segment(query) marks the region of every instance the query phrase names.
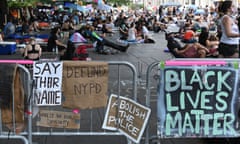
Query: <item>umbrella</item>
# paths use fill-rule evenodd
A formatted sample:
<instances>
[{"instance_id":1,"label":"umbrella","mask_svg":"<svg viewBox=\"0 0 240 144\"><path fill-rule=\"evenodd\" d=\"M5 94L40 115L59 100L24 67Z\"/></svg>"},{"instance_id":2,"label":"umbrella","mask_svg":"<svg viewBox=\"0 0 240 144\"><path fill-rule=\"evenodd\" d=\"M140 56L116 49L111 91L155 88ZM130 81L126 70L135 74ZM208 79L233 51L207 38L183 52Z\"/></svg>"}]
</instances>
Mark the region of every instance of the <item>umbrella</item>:
<instances>
[{"instance_id":1,"label":"umbrella","mask_svg":"<svg viewBox=\"0 0 240 144\"><path fill-rule=\"evenodd\" d=\"M83 12L87 11L86 10L85 8L79 5L71 3L65 3L65 5L64 6L71 9Z\"/></svg>"},{"instance_id":2,"label":"umbrella","mask_svg":"<svg viewBox=\"0 0 240 144\"><path fill-rule=\"evenodd\" d=\"M203 9L197 9L194 13L195 15L200 14L205 14L205 10Z\"/></svg>"},{"instance_id":3,"label":"umbrella","mask_svg":"<svg viewBox=\"0 0 240 144\"><path fill-rule=\"evenodd\" d=\"M167 3L163 3L162 6L166 7L173 6L180 7L182 5L178 2L165 2Z\"/></svg>"},{"instance_id":4,"label":"umbrella","mask_svg":"<svg viewBox=\"0 0 240 144\"><path fill-rule=\"evenodd\" d=\"M195 10L199 7L196 5L190 5L186 7L189 9L191 9Z\"/></svg>"}]
</instances>

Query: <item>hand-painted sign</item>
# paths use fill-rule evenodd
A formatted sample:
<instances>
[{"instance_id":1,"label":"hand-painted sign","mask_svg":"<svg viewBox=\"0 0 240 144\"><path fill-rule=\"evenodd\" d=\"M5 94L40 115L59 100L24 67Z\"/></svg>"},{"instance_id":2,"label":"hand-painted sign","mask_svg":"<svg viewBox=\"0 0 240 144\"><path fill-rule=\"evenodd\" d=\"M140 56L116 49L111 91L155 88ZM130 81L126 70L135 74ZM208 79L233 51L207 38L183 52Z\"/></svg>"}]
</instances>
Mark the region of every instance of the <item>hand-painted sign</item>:
<instances>
[{"instance_id":1,"label":"hand-painted sign","mask_svg":"<svg viewBox=\"0 0 240 144\"><path fill-rule=\"evenodd\" d=\"M237 116L238 78L238 72L236 69L229 67L221 67L213 66L203 67L199 66L191 67L177 66L173 67L167 66L161 71L161 84L159 89L158 108L158 116L159 124L158 129L161 135L168 137L175 136L179 137L194 136L204 137L229 136L236 136L236 132L235 128Z\"/></svg>"},{"instance_id":2,"label":"hand-painted sign","mask_svg":"<svg viewBox=\"0 0 240 144\"><path fill-rule=\"evenodd\" d=\"M34 91L34 100L36 105L61 105L62 93L61 89L62 85L62 69L63 67L62 62L34 62L33 72L34 86L35 90Z\"/></svg>"},{"instance_id":3,"label":"hand-painted sign","mask_svg":"<svg viewBox=\"0 0 240 144\"><path fill-rule=\"evenodd\" d=\"M65 98L63 102L63 106L67 108L90 109L94 108L105 107L107 104L108 95L107 97L108 84L108 63L104 62L96 62L90 61L92 62L87 62L81 61L80 63L75 61L64 61L63 64L63 94Z\"/></svg>"},{"instance_id":4,"label":"hand-painted sign","mask_svg":"<svg viewBox=\"0 0 240 144\"><path fill-rule=\"evenodd\" d=\"M38 126L47 127L64 128L75 129L79 129L80 127L80 115L79 113L67 112L51 110L40 110L39 113L39 119L37 119L37 123L35 124Z\"/></svg>"},{"instance_id":5,"label":"hand-painted sign","mask_svg":"<svg viewBox=\"0 0 240 144\"><path fill-rule=\"evenodd\" d=\"M139 104L132 100L121 96L111 95L108 105L104 121L102 128L112 130L118 130L128 137L129 138L136 143L139 143L141 137L143 133L149 117L150 115L151 110L148 108Z\"/></svg>"}]
</instances>

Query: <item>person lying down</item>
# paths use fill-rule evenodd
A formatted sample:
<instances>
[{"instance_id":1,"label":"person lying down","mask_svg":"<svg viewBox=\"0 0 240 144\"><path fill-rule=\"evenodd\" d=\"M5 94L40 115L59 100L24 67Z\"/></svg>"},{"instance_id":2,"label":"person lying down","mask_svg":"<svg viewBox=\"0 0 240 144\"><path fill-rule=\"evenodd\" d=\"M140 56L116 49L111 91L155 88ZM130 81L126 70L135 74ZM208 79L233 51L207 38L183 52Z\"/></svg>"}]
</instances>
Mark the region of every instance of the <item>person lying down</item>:
<instances>
[{"instance_id":1,"label":"person lying down","mask_svg":"<svg viewBox=\"0 0 240 144\"><path fill-rule=\"evenodd\" d=\"M186 44L180 51L178 48L174 48L174 51L179 55L185 58L205 58L207 54L208 52L209 54L209 50L200 44L198 43L193 43L191 44Z\"/></svg>"},{"instance_id":2,"label":"person lying down","mask_svg":"<svg viewBox=\"0 0 240 144\"><path fill-rule=\"evenodd\" d=\"M170 52L177 58L205 58L209 52L209 50L207 48L196 42L194 43L182 43L180 42L174 38L175 34L173 33L169 33L171 34L166 34L167 46Z\"/></svg>"}]
</instances>

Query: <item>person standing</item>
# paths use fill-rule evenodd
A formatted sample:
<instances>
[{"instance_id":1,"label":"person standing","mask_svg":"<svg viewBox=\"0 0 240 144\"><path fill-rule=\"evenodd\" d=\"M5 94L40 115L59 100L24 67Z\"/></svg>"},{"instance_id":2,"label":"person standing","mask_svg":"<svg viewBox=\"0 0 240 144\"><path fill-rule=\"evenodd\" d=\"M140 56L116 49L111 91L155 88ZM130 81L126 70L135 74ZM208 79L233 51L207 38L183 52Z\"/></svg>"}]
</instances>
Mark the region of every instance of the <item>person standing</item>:
<instances>
[{"instance_id":1,"label":"person standing","mask_svg":"<svg viewBox=\"0 0 240 144\"><path fill-rule=\"evenodd\" d=\"M239 56L239 37L240 37L238 25L235 22L231 15L233 14L234 10L234 6L232 2L233 1L227 0L223 2L220 9L219 10L224 14L221 19L220 22L221 29L222 33L222 35L220 39L219 52L219 57L222 58L238 58Z\"/></svg>"}]
</instances>

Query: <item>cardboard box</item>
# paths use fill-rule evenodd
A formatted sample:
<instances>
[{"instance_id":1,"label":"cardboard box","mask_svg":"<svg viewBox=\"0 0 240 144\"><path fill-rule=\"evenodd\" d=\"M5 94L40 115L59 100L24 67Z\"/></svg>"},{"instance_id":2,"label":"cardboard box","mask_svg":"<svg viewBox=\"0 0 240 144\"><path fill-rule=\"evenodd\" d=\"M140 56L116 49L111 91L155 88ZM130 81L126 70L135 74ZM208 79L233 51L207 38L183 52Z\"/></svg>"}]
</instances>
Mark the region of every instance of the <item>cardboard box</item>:
<instances>
[{"instance_id":1,"label":"cardboard box","mask_svg":"<svg viewBox=\"0 0 240 144\"><path fill-rule=\"evenodd\" d=\"M16 52L16 42L0 42L0 55L12 54Z\"/></svg>"}]
</instances>

